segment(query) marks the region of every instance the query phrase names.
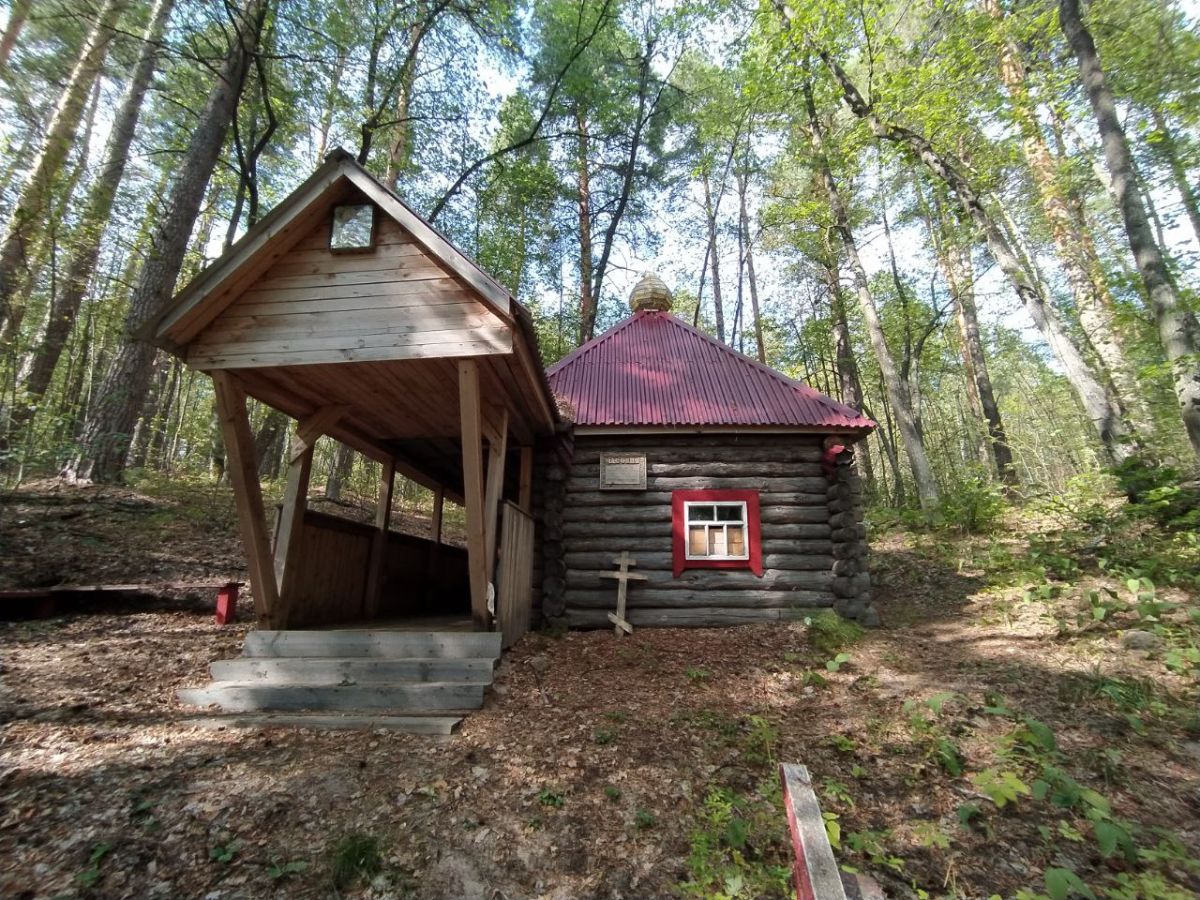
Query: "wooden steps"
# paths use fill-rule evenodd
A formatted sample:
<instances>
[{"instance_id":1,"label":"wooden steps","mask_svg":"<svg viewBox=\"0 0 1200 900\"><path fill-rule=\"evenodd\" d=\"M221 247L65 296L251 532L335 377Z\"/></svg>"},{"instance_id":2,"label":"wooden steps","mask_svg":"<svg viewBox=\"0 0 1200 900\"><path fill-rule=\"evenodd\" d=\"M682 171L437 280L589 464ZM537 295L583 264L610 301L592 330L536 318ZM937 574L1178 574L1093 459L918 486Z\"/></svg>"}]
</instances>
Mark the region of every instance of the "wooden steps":
<instances>
[{"instance_id":1,"label":"wooden steps","mask_svg":"<svg viewBox=\"0 0 1200 900\"><path fill-rule=\"evenodd\" d=\"M425 734L450 734L464 715L481 707L502 647L500 633L363 631L253 631L248 634L241 658L215 661L210 668L213 681L206 686L178 691L179 700L192 706L215 707L225 714L198 720L220 726L273 724L325 728L387 728Z\"/></svg>"},{"instance_id":2,"label":"wooden steps","mask_svg":"<svg viewBox=\"0 0 1200 900\"><path fill-rule=\"evenodd\" d=\"M213 715L196 717L186 720L186 724L212 729L285 727L308 728L327 730L389 730L405 733L436 736L448 736L456 732L462 721L462 716L423 716L411 715L397 716L375 715L347 715L312 713L298 714L262 713L258 714Z\"/></svg>"}]
</instances>

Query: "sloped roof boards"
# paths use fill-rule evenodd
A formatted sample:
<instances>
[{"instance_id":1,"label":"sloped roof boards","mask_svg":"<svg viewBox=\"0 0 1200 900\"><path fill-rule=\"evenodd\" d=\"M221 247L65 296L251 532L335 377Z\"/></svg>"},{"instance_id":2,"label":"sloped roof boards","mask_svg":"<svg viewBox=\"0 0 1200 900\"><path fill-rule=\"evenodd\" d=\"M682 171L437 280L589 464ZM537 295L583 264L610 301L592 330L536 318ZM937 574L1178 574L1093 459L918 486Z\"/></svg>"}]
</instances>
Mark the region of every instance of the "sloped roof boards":
<instances>
[{"instance_id":1,"label":"sloped roof boards","mask_svg":"<svg viewBox=\"0 0 1200 900\"><path fill-rule=\"evenodd\" d=\"M407 460L439 484L459 483L457 361L465 356L478 358L484 395L508 409L511 430L524 444L553 429L556 416L528 312L502 287L350 157L339 149L307 180L183 290L160 316L143 327L143 335L204 371L235 370L247 393L299 420L333 403L346 411L328 433L375 459ZM328 248L333 208L346 203L370 203L376 210L376 234L369 252L343 253Z\"/></svg>"},{"instance_id":2,"label":"sloped roof boards","mask_svg":"<svg viewBox=\"0 0 1200 900\"><path fill-rule=\"evenodd\" d=\"M735 351L660 308L642 308L609 331L586 344L549 369L548 375L555 394L573 407L576 427L615 428L781 428L864 436L876 425L866 416Z\"/></svg>"}]
</instances>

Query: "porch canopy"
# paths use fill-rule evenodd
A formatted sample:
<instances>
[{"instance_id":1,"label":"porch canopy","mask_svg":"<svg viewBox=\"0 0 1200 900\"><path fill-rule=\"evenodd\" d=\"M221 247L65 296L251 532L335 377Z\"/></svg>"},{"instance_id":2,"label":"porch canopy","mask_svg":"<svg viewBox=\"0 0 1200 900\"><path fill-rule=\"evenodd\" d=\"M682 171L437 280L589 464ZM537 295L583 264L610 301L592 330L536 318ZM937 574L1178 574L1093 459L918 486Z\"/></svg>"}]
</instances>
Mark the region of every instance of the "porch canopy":
<instances>
[{"instance_id":1,"label":"porch canopy","mask_svg":"<svg viewBox=\"0 0 1200 900\"><path fill-rule=\"evenodd\" d=\"M297 618L289 570L296 573L313 445L326 434L384 465L377 533L366 590L367 613L378 599L392 483L396 471L433 490L438 501L447 496L466 508L471 612L477 628L489 628L488 595L493 580L500 505L505 496L529 513L534 441L554 431L557 417L528 312L505 290L340 148L306 181L176 296L163 313L144 326L141 335L213 377L246 554L260 621L279 629ZM248 395L296 419L283 510L270 548L245 400Z\"/></svg>"}]
</instances>

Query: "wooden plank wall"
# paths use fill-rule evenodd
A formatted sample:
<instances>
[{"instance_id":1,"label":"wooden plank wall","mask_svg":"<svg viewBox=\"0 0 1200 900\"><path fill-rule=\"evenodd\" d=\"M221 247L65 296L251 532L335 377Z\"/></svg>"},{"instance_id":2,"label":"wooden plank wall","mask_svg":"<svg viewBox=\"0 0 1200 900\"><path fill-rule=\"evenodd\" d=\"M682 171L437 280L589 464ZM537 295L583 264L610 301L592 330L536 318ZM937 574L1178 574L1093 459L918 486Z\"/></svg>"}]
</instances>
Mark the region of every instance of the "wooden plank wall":
<instances>
[{"instance_id":1,"label":"wooden plank wall","mask_svg":"<svg viewBox=\"0 0 1200 900\"><path fill-rule=\"evenodd\" d=\"M574 460L566 474L561 512L541 515L543 533L561 533L562 558L565 562L565 587L562 600L567 625L585 627L608 627L607 613L615 609L615 583L601 574L613 571L612 558L627 549L649 579L629 587L629 620L635 625L712 625L799 618L812 608L833 606L833 562L827 482L820 463L820 437L805 435L661 436L576 436ZM748 570L686 570L678 580L672 574L671 491L679 489L752 489L760 492L764 572L761 579ZM644 491L598 491L600 453L646 453L648 483ZM547 560L544 588L554 575ZM555 605L547 594L546 607Z\"/></svg>"},{"instance_id":2,"label":"wooden plank wall","mask_svg":"<svg viewBox=\"0 0 1200 900\"><path fill-rule=\"evenodd\" d=\"M503 521L497 582L497 616L500 629L503 634L503 646L507 648L516 642L529 628L531 619L534 527L533 519L510 501L503 504Z\"/></svg>"},{"instance_id":3,"label":"wooden plank wall","mask_svg":"<svg viewBox=\"0 0 1200 900\"><path fill-rule=\"evenodd\" d=\"M293 607L292 627L310 626L357 621L362 618L370 555L375 530L371 525L308 510L305 514L301 538L302 546L295 583L297 594ZM393 531L389 536L384 588L378 613L380 619L419 615L470 614L465 550Z\"/></svg>"},{"instance_id":4,"label":"wooden plank wall","mask_svg":"<svg viewBox=\"0 0 1200 900\"><path fill-rule=\"evenodd\" d=\"M203 369L255 367L347 361L366 361L505 353L513 350L511 327L431 259L396 222L377 210L379 221L375 250L361 253L333 253L328 250L329 220L319 223L200 334L188 350L188 363Z\"/></svg>"},{"instance_id":5,"label":"wooden plank wall","mask_svg":"<svg viewBox=\"0 0 1200 900\"><path fill-rule=\"evenodd\" d=\"M289 623L291 627L310 626L336 622L350 621L361 616L373 530L370 526L311 511L305 511L295 579L291 581L297 594L288 600L293 613Z\"/></svg>"}]
</instances>

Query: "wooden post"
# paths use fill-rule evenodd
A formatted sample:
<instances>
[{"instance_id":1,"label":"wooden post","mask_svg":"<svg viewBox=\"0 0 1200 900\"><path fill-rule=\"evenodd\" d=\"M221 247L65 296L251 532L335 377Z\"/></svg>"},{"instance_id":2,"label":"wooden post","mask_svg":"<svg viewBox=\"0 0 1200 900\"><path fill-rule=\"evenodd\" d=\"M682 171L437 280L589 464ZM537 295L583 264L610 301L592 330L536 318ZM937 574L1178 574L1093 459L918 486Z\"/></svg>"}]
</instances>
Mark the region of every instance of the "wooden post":
<instances>
[{"instance_id":1,"label":"wooden post","mask_svg":"<svg viewBox=\"0 0 1200 900\"><path fill-rule=\"evenodd\" d=\"M436 609L438 581L437 574L440 563L443 515L444 509L444 487L439 485L433 492L433 504L431 516L430 535L430 544L426 560L425 571L425 591L428 604Z\"/></svg>"},{"instance_id":2,"label":"wooden post","mask_svg":"<svg viewBox=\"0 0 1200 900\"><path fill-rule=\"evenodd\" d=\"M375 617L378 613L382 593L384 574L388 548L388 529L393 498L395 478L395 460L388 460L383 466L379 488L374 534L369 563L369 569L365 597L365 616L369 619Z\"/></svg>"},{"instance_id":3,"label":"wooden post","mask_svg":"<svg viewBox=\"0 0 1200 900\"><path fill-rule=\"evenodd\" d=\"M246 405L246 396L240 384L229 371L212 372L215 389L218 414L229 464L228 468L238 514L243 547L246 556L258 620L274 628L276 612L279 605L277 585L271 559L253 440Z\"/></svg>"},{"instance_id":4,"label":"wooden post","mask_svg":"<svg viewBox=\"0 0 1200 900\"><path fill-rule=\"evenodd\" d=\"M499 526L499 512L503 491L507 445L507 435L508 413L506 408L489 440L489 455L486 488L485 515L487 576L489 583L494 580L497 541Z\"/></svg>"},{"instance_id":5,"label":"wooden post","mask_svg":"<svg viewBox=\"0 0 1200 900\"><path fill-rule=\"evenodd\" d=\"M302 548L303 525L313 456L313 446L310 442L297 454L292 455L288 468L284 495L274 539L274 573L279 595L279 607L275 616L277 628L286 628L294 612L295 586L292 582Z\"/></svg>"},{"instance_id":6,"label":"wooden post","mask_svg":"<svg viewBox=\"0 0 1200 900\"><path fill-rule=\"evenodd\" d=\"M442 535L444 504L444 488L440 486L434 491L433 502L433 506L431 520L431 539L435 545L442 543Z\"/></svg>"},{"instance_id":7,"label":"wooden post","mask_svg":"<svg viewBox=\"0 0 1200 900\"><path fill-rule=\"evenodd\" d=\"M468 563L472 616L476 629L489 630L490 618L487 608L488 592L488 568L486 558L486 534L483 485L482 428L478 369L475 360L461 360L458 365L463 477L463 491L467 522Z\"/></svg>"},{"instance_id":8,"label":"wooden post","mask_svg":"<svg viewBox=\"0 0 1200 900\"><path fill-rule=\"evenodd\" d=\"M532 491L534 450L533 446L521 446L520 451L520 459L518 505L525 513L532 515Z\"/></svg>"}]
</instances>

